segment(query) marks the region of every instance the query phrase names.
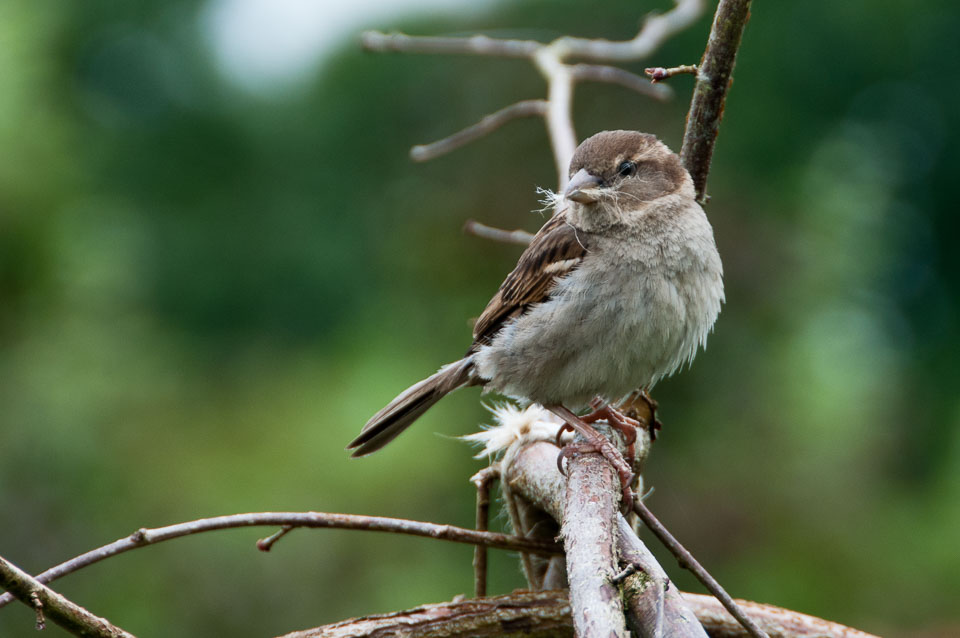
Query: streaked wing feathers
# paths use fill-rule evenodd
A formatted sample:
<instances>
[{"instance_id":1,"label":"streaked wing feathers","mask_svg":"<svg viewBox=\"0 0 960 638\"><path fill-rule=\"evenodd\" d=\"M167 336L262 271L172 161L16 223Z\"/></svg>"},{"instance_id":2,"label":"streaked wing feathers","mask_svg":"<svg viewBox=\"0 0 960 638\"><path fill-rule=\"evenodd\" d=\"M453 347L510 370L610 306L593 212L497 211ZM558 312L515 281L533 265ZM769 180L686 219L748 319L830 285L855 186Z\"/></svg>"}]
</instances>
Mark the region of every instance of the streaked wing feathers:
<instances>
[{"instance_id":1,"label":"streaked wing feathers","mask_svg":"<svg viewBox=\"0 0 960 638\"><path fill-rule=\"evenodd\" d=\"M573 271L581 262L587 250L574 228L562 216L558 215L550 219L539 231L521 256L515 269L508 275L475 324L473 351L477 346L487 344L506 321L522 313L532 304L540 303L547 299L557 280Z\"/></svg>"}]
</instances>

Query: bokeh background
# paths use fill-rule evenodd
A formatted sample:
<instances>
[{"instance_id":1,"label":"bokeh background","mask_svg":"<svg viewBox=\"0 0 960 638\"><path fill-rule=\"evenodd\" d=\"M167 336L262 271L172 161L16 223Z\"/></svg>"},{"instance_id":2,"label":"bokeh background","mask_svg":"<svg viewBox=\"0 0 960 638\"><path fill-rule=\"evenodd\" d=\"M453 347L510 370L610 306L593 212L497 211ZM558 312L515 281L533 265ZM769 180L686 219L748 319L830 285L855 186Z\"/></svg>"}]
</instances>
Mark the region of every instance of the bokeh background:
<instances>
[{"instance_id":1,"label":"bokeh background","mask_svg":"<svg viewBox=\"0 0 960 638\"><path fill-rule=\"evenodd\" d=\"M532 231L542 223L534 187L556 185L543 123L522 120L441 160L417 166L406 158L409 146L449 134L512 101L543 96L543 82L525 61L364 54L355 42L361 28L401 29L422 34L486 33L548 40L562 33L620 39L634 35L642 14L670 3L605 2L603 7L571 0L384 2L227 0L148 2L0 0L0 554L34 572L140 528L241 511L314 509L399 516L470 526L473 514L472 451L452 438L490 420L475 389L450 397L383 453L356 462L342 449L370 414L400 390L464 351L475 318L520 250L460 234L465 219ZM841 3L757 2L746 33L709 183L711 219L726 267L727 302L709 346L692 369L656 387L665 423L646 478L656 489L650 505L733 593L895 636L960 636L960 266L956 194L959 97L952 72L960 53L960 6L951 0L915 4L855 0ZM62 579L57 589L140 636L268 636L361 614L390 611L471 592L471 548L419 539L341 531L296 531L265 555L253 548L266 529L219 532L138 550ZM639 128L678 148L692 80L678 76L675 101L661 105L617 87L583 84L575 96L579 137L607 128ZM710 13L631 70L697 61L709 31ZM523 584L515 556L494 553L491 593L505 593ZM0 636L34 636L30 610L15 605L0 611ZM660 551L680 586L701 590Z\"/></svg>"}]
</instances>

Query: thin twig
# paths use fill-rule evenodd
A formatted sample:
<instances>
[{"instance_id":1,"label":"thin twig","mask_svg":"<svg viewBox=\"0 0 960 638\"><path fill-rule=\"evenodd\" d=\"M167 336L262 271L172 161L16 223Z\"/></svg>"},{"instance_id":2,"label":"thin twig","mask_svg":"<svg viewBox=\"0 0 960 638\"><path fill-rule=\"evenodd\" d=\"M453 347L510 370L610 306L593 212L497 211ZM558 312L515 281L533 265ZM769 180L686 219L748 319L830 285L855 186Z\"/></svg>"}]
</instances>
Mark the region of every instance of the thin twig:
<instances>
[{"instance_id":1,"label":"thin twig","mask_svg":"<svg viewBox=\"0 0 960 638\"><path fill-rule=\"evenodd\" d=\"M692 572L695 576L743 626L754 638L769 638L766 633L755 624L753 620L746 616L736 603L722 587L693 556L666 528L652 513L640 499L634 499L634 510L643 522L660 541L674 554L681 566Z\"/></svg>"},{"instance_id":2,"label":"thin twig","mask_svg":"<svg viewBox=\"0 0 960 638\"><path fill-rule=\"evenodd\" d=\"M490 484L499 477L499 470L496 465L486 467L470 478L476 488L476 529L480 531L488 531L490 498ZM488 552L487 547L478 544L474 549L474 558L473 562L474 572L475 597L486 597L487 583L487 562Z\"/></svg>"},{"instance_id":3,"label":"thin twig","mask_svg":"<svg viewBox=\"0 0 960 638\"><path fill-rule=\"evenodd\" d=\"M262 512L230 515L203 519L152 529L141 529L128 536L88 552L47 570L35 577L40 583L47 583L86 566L118 554L148 545L197 533L233 528L257 526L283 526L317 528L331 528L388 532L419 536L469 544L480 544L501 549L547 555L560 553L562 549L557 543L517 537L505 534L473 530L460 527L385 517L313 512ZM13 597L4 593L0 598L0 608L12 601Z\"/></svg>"},{"instance_id":4,"label":"thin twig","mask_svg":"<svg viewBox=\"0 0 960 638\"><path fill-rule=\"evenodd\" d=\"M413 161L421 162L430 160L446 154L496 130L511 120L524 117L539 116L544 116L548 107L545 100L533 99L518 102L486 116L477 123L447 137L429 144L413 146L410 151L410 156Z\"/></svg>"},{"instance_id":5,"label":"thin twig","mask_svg":"<svg viewBox=\"0 0 960 638\"><path fill-rule=\"evenodd\" d=\"M520 229L512 231L500 229L486 225L469 218L464 225L463 230L466 234L503 243L514 244L528 246L532 240L533 234Z\"/></svg>"},{"instance_id":6,"label":"thin twig","mask_svg":"<svg viewBox=\"0 0 960 638\"><path fill-rule=\"evenodd\" d=\"M264 552L269 552L274 544L288 533L294 529L294 526L286 525L273 534L265 538L259 539L256 544L257 549Z\"/></svg>"},{"instance_id":7,"label":"thin twig","mask_svg":"<svg viewBox=\"0 0 960 638\"><path fill-rule=\"evenodd\" d=\"M574 80L579 81L590 81L610 83L619 85L660 101L667 101L674 95L669 86L654 84L651 80L616 67L604 65L576 64L571 67Z\"/></svg>"},{"instance_id":8,"label":"thin twig","mask_svg":"<svg viewBox=\"0 0 960 638\"><path fill-rule=\"evenodd\" d=\"M49 588L0 556L0 587L7 590L10 594L5 594L20 600L35 610L37 617L37 630L44 629L44 616L69 632L77 636L87 636L97 638L134 638L132 635L103 618L97 616Z\"/></svg>"},{"instance_id":9,"label":"thin twig","mask_svg":"<svg viewBox=\"0 0 960 638\"><path fill-rule=\"evenodd\" d=\"M689 112L680 155L685 166L693 178L697 199L702 202L706 202L706 183L727 94L730 86L737 53L748 18L751 0L720 0L714 19L706 48L699 69Z\"/></svg>"},{"instance_id":10,"label":"thin twig","mask_svg":"<svg viewBox=\"0 0 960 638\"><path fill-rule=\"evenodd\" d=\"M645 68L644 72L649 78L650 82L655 84L659 82L679 74L691 74L696 75L698 72L698 67L695 65L682 65L670 68L658 67Z\"/></svg>"}]
</instances>

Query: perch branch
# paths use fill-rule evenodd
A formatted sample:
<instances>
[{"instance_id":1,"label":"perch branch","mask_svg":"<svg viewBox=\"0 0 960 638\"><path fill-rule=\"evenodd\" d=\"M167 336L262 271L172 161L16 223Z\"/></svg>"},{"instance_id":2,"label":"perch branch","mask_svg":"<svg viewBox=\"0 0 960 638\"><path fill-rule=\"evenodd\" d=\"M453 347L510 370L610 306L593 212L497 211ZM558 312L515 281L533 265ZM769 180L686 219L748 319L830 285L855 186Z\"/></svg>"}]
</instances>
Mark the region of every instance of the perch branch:
<instances>
[{"instance_id":1,"label":"perch branch","mask_svg":"<svg viewBox=\"0 0 960 638\"><path fill-rule=\"evenodd\" d=\"M11 596L37 611L37 629L44 629L44 615L69 632L77 636L100 638L134 638L131 634L115 626L105 619L94 615L46 586L0 556L0 586L8 591Z\"/></svg>"},{"instance_id":2,"label":"perch branch","mask_svg":"<svg viewBox=\"0 0 960 638\"><path fill-rule=\"evenodd\" d=\"M640 566L642 572L625 578L622 584L626 605L626 616L630 626L644 638L656 636L656 627L661 627L662 635L677 638L704 638L694 620L694 615L687 604L669 584L666 574L636 535L624 517L618 513L616 521L617 529L617 551L622 565ZM555 463L559 449L551 442L541 440L526 443L513 452L508 450L502 463L503 485L507 485L527 502L555 518L564 516L564 500L567 489ZM642 430L636 442L638 456L635 468L640 469L649 451L651 443L648 430ZM596 535L591 531L587 538L591 539Z\"/></svg>"},{"instance_id":3,"label":"perch branch","mask_svg":"<svg viewBox=\"0 0 960 638\"><path fill-rule=\"evenodd\" d=\"M677 558L681 566L691 571L708 590L744 627L753 638L769 638L737 605L737 604L722 587L693 556L666 528L652 513L640 499L634 499L634 511L651 531Z\"/></svg>"},{"instance_id":4,"label":"perch branch","mask_svg":"<svg viewBox=\"0 0 960 638\"><path fill-rule=\"evenodd\" d=\"M540 592L519 591L508 595L481 599L464 600L421 606L410 610L346 620L333 624L287 634L279 638L368 638L402 635L408 638L492 638L506 634L540 638L569 638L573 631L567 592L553 590ZM737 601L775 638L878 638L861 631L781 608L745 601ZM705 595L680 593L710 638L747 638L748 634L712 597Z\"/></svg>"},{"instance_id":5,"label":"perch branch","mask_svg":"<svg viewBox=\"0 0 960 638\"><path fill-rule=\"evenodd\" d=\"M680 153L683 163L693 178L697 199L702 202L706 202L706 183L727 94L730 86L737 53L749 15L750 0L720 0L714 19L706 48L700 64Z\"/></svg>"},{"instance_id":6,"label":"perch branch","mask_svg":"<svg viewBox=\"0 0 960 638\"><path fill-rule=\"evenodd\" d=\"M576 636L596 636L628 638L629 634L626 627L623 600L614 581L617 574L616 535L619 482L611 464L598 453L575 454L569 458L565 503L561 530L566 556L572 618Z\"/></svg>"},{"instance_id":7,"label":"perch branch","mask_svg":"<svg viewBox=\"0 0 960 638\"><path fill-rule=\"evenodd\" d=\"M263 512L230 515L197 520L153 529L142 528L130 535L76 557L41 573L35 577L41 583L47 583L86 566L118 554L148 545L192 534L224 529L267 525L285 527L331 528L388 532L433 538L469 544L480 544L501 549L539 554L556 554L562 550L557 543L542 540L522 538L499 533L485 532L446 525L384 517L314 512ZM4 593L0 598L0 608L12 601L13 597Z\"/></svg>"}]
</instances>

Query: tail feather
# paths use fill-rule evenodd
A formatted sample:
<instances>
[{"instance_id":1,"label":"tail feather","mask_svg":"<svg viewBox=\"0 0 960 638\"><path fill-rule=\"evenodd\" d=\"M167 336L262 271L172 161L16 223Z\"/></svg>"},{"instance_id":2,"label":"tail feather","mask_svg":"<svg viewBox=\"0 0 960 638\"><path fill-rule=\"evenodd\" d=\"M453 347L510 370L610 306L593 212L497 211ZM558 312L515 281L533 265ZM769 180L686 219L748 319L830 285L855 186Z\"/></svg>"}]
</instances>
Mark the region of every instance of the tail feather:
<instances>
[{"instance_id":1,"label":"tail feather","mask_svg":"<svg viewBox=\"0 0 960 638\"><path fill-rule=\"evenodd\" d=\"M472 382L473 361L471 356L443 367L437 373L405 390L377 413L366 423L361 432L346 448L354 450L353 457L363 456L378 450L390 442L444 396L449 393Z\"/></svg>"}]
</instances>

